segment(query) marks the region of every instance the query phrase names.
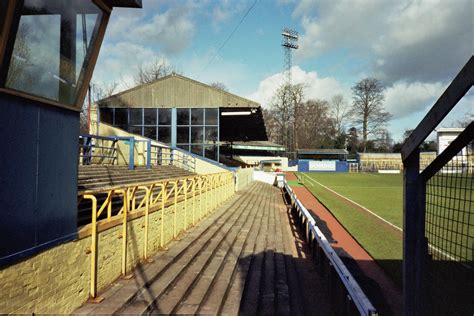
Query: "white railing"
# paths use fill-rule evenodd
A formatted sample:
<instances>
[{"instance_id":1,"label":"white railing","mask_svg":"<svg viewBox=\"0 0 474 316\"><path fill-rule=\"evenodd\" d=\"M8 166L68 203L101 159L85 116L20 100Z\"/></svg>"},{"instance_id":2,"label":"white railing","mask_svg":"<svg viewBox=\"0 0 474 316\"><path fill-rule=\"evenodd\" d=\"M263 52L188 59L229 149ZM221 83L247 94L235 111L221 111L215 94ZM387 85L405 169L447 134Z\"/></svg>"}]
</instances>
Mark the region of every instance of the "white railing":
<instances>
[{"instance_id":1,"label":"white railing","mask_svg":"<svg viewBox=\"0 0 474 316\"><path fill-rule=\"evenodd\" d=\"M328 267L328 271L331 293L334 304L342 312L337 314L349 315L354 313L354 308L362 315L371 316L378 315L376 310L359 285L334 250L318 227L316 221L299 199L285 180L284 188L291 200L292 208L297 214L301 225L303 226L308 244L315 250L316 257L322 271L325 261ZM336 272L338 279L331 277ZM346 291L340 291L341 287Z\"/></svg>"}]
</instances>

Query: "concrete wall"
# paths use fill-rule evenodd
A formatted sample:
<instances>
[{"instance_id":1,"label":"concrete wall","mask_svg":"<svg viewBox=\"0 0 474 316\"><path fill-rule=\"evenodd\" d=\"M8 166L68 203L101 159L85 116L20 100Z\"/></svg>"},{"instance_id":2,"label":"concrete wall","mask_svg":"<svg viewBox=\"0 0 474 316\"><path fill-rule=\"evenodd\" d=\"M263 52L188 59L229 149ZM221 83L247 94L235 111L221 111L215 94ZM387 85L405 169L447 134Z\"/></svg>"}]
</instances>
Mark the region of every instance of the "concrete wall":
<instances>
[{"instance_id":1,"label":"concrete wall","mask_svg":"<svg viewBox=\"0 0 474 316\"><path fill-rule=\"evenodd\" d=\"M36 255L24 261L0 270L0 313L30 314L35 313L71 313L88 299L90 284L90 258L91 236L65 243ZM122 226L118 225L107 230L100 232L98 238L98 291L104 290L115 280L120 277L121 269ZM129 272L143 256L144 225L144 216L128 222L128 253L127 258ZM148 248L149 256L159 250L161 211L150 213L149 220L149 231ZM198 221L200 200L202 197L203 209L203 216L213 211L211 205L214 195L223 203L224 194L219 192L215 195L213 190L195 198L195 216ZM167 243L173 239L173 205L165 210L164 238ZM184 202L180 202L177 208L177 232L183 232L185 220L184 213ZM192 223L192 197L187 202L188 211L186 219L188 224Z\"/></svg>"},{"instance_id":2,"label":"concrete wall","mask_svg":"<svg viewBox=\"0 0 474 316\"><path fill-rule=\"evenodd\" d=\"M254 172L254 168L240 168L235 171L236 192L237 191L241 190L244 188L254 181L254 177L253 176Z\"/></svg>"},{"instance_id":3,"label":"concrete wall","mask_svg":"<svg viewBox=\"0 0 474 316\"><path fill-rule=\"evenodd\" d=\"M255 170L253 175L253 179L256 181L258 181L266 183L272 185L274 185L276 180L276 173L270 172L259 171Z\"/></svg>"}]
</instances>

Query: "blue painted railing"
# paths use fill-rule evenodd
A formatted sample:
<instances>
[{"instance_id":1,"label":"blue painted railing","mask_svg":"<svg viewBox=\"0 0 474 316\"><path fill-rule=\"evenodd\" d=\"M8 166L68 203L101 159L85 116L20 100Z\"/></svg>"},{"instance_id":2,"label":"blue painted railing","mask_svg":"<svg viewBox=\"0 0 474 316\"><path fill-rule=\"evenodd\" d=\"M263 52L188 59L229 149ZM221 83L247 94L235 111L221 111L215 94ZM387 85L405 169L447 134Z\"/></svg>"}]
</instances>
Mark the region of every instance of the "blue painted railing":
<instances>
[{"instance_id":1,"label":"blue painted railing","mask_svg":"<svg viewBox=\"0 0 474 316\"><path fill-rule=\"evenodd\" d=\"M110 136L88 135L79 135L79 162L83 165L89 165L97 163L100 164L108 164L113 165L117 163L118 156L117 145L119 141L123 141L124 143L129 145L129 169L134 170L134 149L136 140L132 137ZM104 142L110 142L110 145L105 145ZM96 152L100 150L100 154Z\"/></svg>"}]
</instances>

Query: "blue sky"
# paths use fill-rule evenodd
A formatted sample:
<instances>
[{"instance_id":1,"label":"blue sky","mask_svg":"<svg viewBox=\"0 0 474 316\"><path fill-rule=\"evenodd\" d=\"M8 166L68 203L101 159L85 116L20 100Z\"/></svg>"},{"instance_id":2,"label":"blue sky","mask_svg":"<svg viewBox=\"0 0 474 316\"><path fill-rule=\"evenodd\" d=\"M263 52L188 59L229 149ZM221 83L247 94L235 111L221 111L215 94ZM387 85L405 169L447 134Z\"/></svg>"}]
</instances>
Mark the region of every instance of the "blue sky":
<instances>
[{"instance_id":1,"label":"blue sky","mask_svg":"<svg viewBox=\"0 0 474 316\"><path fill-rule=\"evenodd\" d=\"M364 77L371 76L380 79L385 86L385 107L393 115L388 127L394 139L398 140L405 129L414 128L452 79L474 52L474 2L467 0L435 1L387 0L322 1L308 0L227 0L177 1L143 0L143 10L114 9L99 57L93 79L97 83L115 81L120 83L118 90L133 86L133 76L139 67L157 59L162 59L173 65L184 75L206 83L218 81L224 83L230 91L261 103L265 107L269 106L273 93L283 80L283 50L281 46L281 31L285 26L298 30L300 48L293 55L293 83L304 83L306 99L329 99L336 94L343 94L349 106L351 99L351 86ZM473 114L474 94L472 90L443 124L450 127L457 119ZM245 14L253 6L252 10L223 48L218 50Z\"/></svg>"}]
</instances>

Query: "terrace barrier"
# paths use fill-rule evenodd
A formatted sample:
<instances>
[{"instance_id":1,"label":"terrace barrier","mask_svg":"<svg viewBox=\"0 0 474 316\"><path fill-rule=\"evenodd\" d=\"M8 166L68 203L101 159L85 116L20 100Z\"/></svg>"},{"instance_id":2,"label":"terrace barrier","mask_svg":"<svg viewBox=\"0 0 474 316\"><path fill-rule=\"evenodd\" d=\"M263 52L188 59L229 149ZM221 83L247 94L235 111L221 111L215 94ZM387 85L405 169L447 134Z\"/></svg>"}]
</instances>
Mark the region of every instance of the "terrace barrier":
<instances>
[{"instance_id":1,"label":"terrace barrier","mask_svg":"<svg viewBox=\"0 0 474 316\"><path fill-rule=\"evenodd\" d=\"M138 162L135 158L136 155L143 156L147 169L150 169L152 165L173 165L192 172L196 172L196 157L190 153L178 148L173 148L162 145L155 144L150 140L144 139L140 139L130 136L110 136L88 135L81 135L79 138L79 160L81 165L118 165L119 154L125 155L122 149L120 150L119 142L129 147L127 156L125 160L132 171ZM141 148L137 148L139 143L146 144Z\"/></svg>"},{"instance_id":2,"label":"terrace barrier","mask_svg":"<svg viewBox=\"0 0 474 316\"><path fill-rule=\"evenodd\" d=\"M292 209L298 215L299 223L304 230L306 240L315 255L320 272L328 276L330 296L336 309L335 314L350 315L360 313L360 315L377 315L377 311L339 257L329 243L324 235L317 226L316 221L299 199L285 180L284 189L291 201Z\"/></svg>"},{"instance_id":3,"label":"terrace barrier","mask_svg":"<svg viewBox=\"0 0 474 316\"><path fill-rule=\"evenodd\" d=\"M121 225L121 276L126 277L131 264L127 262L129 245L127 246L131 220L144 217L143 225L142 250L140 260L147 260L149 255L149 237L150 231L154 231L155 239L158 238L160 249L165 246L166 229L172 229L172 239L177 238L178 234L188 229L190 225L194 225L211 211L215 209L226 200L231 197L234 192L234 183L233 174L228 172L207 175L193 176L129 186L120 186L106 190L90 190L79 193L79 199L92 200L92 222L81 229L79 237L91 236L90 289L90 296L95 299L97 295L98 265L98 230L103 231ZM116 215L112 214L112 206L114 195L122 198L122 206ZM108 196L102 204L98 205L98 197L104 193ZM154 215L154 221L149 220L150 214L159 212L158 216ZM178 216L178 203L182 213ZM171 210L171 214L167 214L166 209ZM196 197L199 197L199 203L197 203Z\"/></svg>"}]
</instances>

